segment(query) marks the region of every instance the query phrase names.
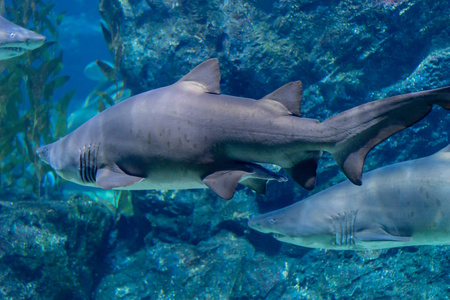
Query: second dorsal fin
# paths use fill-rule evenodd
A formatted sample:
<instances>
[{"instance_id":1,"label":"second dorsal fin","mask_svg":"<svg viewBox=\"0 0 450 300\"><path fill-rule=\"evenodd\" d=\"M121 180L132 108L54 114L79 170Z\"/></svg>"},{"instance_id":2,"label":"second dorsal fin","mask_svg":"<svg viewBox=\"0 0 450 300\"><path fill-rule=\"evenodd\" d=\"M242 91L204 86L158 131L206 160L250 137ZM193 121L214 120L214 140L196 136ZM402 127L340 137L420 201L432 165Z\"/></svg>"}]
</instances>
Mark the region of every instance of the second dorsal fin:
<instances>
[{"instance_id":1,"label":"second dorsal fin","mask_svg":"<svg viewBox=\"0 0 450 300\"><path fill-rule=\"evenodd\" d=\"M220 94L220 70L218 61L217 57L206 61L202 63L193 69L186 75L177 82L195 82L201 85L205 88L205 92L210 93L216 94Z\"/></svg>"},{"instance_id":2,"label":"second dorsal fin","mask_svg":"<svg viewBox=\"0 0 450 300\"><path fill-rule=\"evenodd\" d=\"M300 107L302 98L302 85L301 81L294 81L296 82L291 82L279 88L273 92L261 99L267 99L271 100L276 101L284 105L292 114L301 117Z\"/></svg>"}]
</instances>

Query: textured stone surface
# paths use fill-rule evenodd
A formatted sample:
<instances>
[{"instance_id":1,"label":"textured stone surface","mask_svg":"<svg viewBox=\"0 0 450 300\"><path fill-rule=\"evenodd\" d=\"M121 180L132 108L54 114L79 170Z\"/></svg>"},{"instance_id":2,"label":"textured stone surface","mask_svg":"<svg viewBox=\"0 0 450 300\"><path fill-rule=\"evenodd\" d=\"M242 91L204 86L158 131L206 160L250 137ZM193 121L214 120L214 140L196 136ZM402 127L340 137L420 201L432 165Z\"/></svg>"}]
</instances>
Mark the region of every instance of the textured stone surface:
<instances>
[{"instance_id":1,"label":"textured stone surface","mask_svg":"<svg viewBox=\"0 0 450 300\"><path fill-rule=\"evenodd\" d=\"M339 106L344 99L347 107L360 102L368 92L386 87L410 74L430 52L450 46L447 37L449 33L448 22L449 8L446 1L384 1L380 0L354 1L295 1L185 1L137 0L133 1L103 0L100 5L102 15L108 23L120 25L118 33L123 41L115 46L122 48L122 69L135 93L170 83L189 71L195 65L211 57L218 57L221 63L225 91L235 94L261 97L289 81L301 79L307 87L315 84L328 105L331 100Z\"/></svg>"},{"instance_id":2,"label":"textured stone surface","mask_svg":"<svg viewBox=\"0 0 450 300\"><path fill-rule=\"evenodd\" d=\"M302 250L298 247L286 246L281 253L275 255L255 250L248 240L225 231L221 231L216 235L196 245L185 243L157 243L129 256L116 257L115 270L103 278L95 295L95 299L285 299L369 299L389 297L400 299L407 297L413 299L442 299L450 296L448 271L450 267L448 259L447 246L394 249L381 251L356 252L344 251ZM266 248L272 243L268 241Z\"/></svg>"},{"instance_id":3,"label":"textured stone surface","mask_svg":"<svg viewBox=\"0 0 450 300\"><path fill-rule=\"evenodd\" d=\"M150 299L220 299L244 297L251 298L263 298L275 293L286 276L284 263L279 259L272 259L260 254L256 254L251 244L243 238L226 231L222 231L213 237L196 245L181 243L170 244L160 242L136 253L131 257L126 257L116 263L119 267L103 279L96 294L96 299L142 299L146 297ZM134 279L138 276L138 280Z\"/></svg>"},{"instance_id":4,"label":"textured stone surface","mask_svg":"<svg viewBox=\"0 0 450 300\"><path fill-rule=\"evenodd\" d=\"M111 211L103 205L87 200L78 200L66 201L0 201L0 299L88 299L97 282L98 267L102 266L102 252L108 246L108 237L113 225L113 216Z\"/></svg>"}]
</instances>

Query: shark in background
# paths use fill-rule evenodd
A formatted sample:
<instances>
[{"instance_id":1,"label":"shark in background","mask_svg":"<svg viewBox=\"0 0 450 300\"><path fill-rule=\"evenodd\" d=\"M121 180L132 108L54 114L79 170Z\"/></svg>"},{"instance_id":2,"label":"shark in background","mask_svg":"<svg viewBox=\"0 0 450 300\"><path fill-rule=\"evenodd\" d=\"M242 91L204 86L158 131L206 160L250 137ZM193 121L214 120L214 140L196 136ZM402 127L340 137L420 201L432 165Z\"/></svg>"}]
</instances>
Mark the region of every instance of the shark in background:
<instances>
[{"instance_id":1,"label":"shark in background","mask_svg":"<svg viewBox=\"0 0 450 300\"><path fill-rule=\"evenodd\" d=\"M306 247L345 250L357 250L378 249L418 245L435 245L450 244L450 145L432 156L391 165L374 170L365 174L364 186L358 186L343 182L287 207L255 217L247 224L252 228L261 232L271 234L280 241Z\"/></svg>"},{"instance_id":2,"label":"shark in background","mask_svg":"<svg viewBox=\"0 0 450 300\"><path fill-rule=\"evenodd\" d=\"M32 50L37 48L44 44L46 40L46 37L30 30L21 27L9 21L2 17L0 17L0 60L4 60L18 56L23 54L28 50Z\"/></svg>"},{"instance_id":3,"label":"shark in background","mask_svg":"<svg viewBox=\"0 0 450 300\"><path fill-rule=\"evenodd\" d=\"M65 179L83 185L108 189L142 190L149 189L178 189L209 188L222 198L229 199L233 197L237 185L241 184L259 193L264 193L268 180L283 181L288 180L283 176L264 168L256 163L266 163L278 165L296 182L307 189L312 189L315 184L317 164L323 151L330 152L345 174L354 184L361 184L363 167L366 156L372 148L393 134L416 123L428 114L434 104L450 110L450 87L392 97L364 104L338 114L322 122L301 117L300 104L302 97L302 86L300 81L289 83L259 100L220 94L220 71L217 59L210 59L195 68L173 85L152 90L129 98L103 111L60 140L37 149L37 154Z\"/></svg>"}]
</instances>

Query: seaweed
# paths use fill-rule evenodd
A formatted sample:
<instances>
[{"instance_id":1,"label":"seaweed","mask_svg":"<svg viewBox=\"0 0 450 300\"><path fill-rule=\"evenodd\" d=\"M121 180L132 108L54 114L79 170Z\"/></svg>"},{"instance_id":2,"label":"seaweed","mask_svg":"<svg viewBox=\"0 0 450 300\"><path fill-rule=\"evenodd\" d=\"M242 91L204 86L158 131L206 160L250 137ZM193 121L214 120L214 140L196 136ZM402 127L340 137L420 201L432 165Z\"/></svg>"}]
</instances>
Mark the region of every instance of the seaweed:
<instances>
[{"instance_id":1,"label":"seaweed","mask_svg":"<svg viewBox=\"0 0 450 300\"><path fill-rule=\"evenodd\" d=\"M114 74L106 70L105 65L98 61L97 62L98 65L102 70L108 78L109 80L113 81L113 76L116 83L118 79L118 75L121 71L122 58L123 46L123 41L119 31L119 18L124 18L124 16L123 15L110 18L104 19L105 25L103 22L100 24L105 41L110 52L114 59ZM99 11L102 12L106 10L112 10L115 4L109 1L100 0L99 7ZM124 86L126 85L125 83L126 77L124 79ZM107 14L101 13L104 17Z\"/></svg>"},{"instance_id":2,"label":"seaweed","mask_svg":"<svg viewBox=\"0 0 450 300\"><path fill-rule=\"evenodd\" d=\"M0 62L0 184L2 190L19 191L24 194L37 198L49 195L42 195L42 184L45 173L52 172L49 166L41 162L34 151L43 143L49 143L64 135L66 131L66 121L67 107L75 92L71 91L58 98L55 95L56 91L65 85L69 78L60 74L63 66L62 59L63 54L56 42L48 42L39 48L12 59ZM9 20L18 25L42 34L56 41L58 37L58 28L62 21L65 13L55 14L53 10L54 3L42 0L13 0L6 3L1 0L0 11ZM56 178L50 191L54 193L60 192L61 188Z\"/></svg>"}]
</instances>

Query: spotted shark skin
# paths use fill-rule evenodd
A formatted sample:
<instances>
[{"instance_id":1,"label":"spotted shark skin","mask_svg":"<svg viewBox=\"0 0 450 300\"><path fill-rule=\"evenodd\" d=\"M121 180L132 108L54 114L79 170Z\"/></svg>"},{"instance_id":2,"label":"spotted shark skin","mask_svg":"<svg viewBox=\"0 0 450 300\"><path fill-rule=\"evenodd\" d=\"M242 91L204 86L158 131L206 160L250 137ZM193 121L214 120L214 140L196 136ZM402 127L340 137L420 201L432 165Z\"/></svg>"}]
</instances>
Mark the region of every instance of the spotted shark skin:
<instances>
[{"instance_id":1,"label":"spotted shark skin","mask_svg":"<svg viewBox=\"0 0 450 300\"><path fill-rule=\"evenodd\" d=\"M301 117L300 104L302 97L302 86L300 81L289 83L259 100L225 95L220 95L220 71L217 59L211 59L198 66L174 84L137 95L103 111L58 141L37 149L37 154L65 179L79 184L109 189L143 190L148 189L178 189L209 188L222 198L229 199L233 197L237 185L241 184L259 193L264 193L268 181L287 181L286 177L263 168L258 162L279 165L296 182L309 190L315 185L317 163L323 151L330 152L345 174L354 183L360 185L365 157L373 147L393 134L419 121L429 113L434 104L450 110L450 88L446 88L396 96L364 104L338 114L322 122ZM95 147L95 160L90 159L89 154L79 154Z\"/></svg>"}]
</instances>

